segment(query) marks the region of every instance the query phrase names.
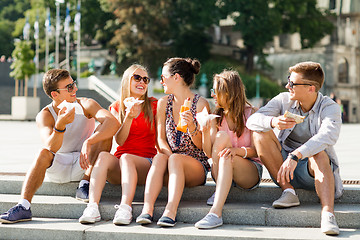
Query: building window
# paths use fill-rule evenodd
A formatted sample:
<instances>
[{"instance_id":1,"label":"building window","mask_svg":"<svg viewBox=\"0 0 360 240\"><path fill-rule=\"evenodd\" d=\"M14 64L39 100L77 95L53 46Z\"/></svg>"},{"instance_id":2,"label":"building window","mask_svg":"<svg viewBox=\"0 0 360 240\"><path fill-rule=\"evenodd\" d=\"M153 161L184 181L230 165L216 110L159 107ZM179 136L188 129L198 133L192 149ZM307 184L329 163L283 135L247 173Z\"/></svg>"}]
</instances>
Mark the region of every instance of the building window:
<instances>
[{"instance_id":1,"label":"building window","mask_svg":"<svg viewBox=\"0 0 360 240\"><path fill-rule=\"evenodd\" d=\"M340 58L338 62L338 81L341 83L349 83L349 69L348 60L347 62L346 58Z\"/></svg>"},{"instance_id":2,"label":"building window","mask_svg":"<svg viewBox=\"0 0 360 240\"><path fill-rule=\"evenodd\" d=\"M336 0L330 0L329 3L329 10L334 10L336 7Z\"/></svg>"}]
</instances>

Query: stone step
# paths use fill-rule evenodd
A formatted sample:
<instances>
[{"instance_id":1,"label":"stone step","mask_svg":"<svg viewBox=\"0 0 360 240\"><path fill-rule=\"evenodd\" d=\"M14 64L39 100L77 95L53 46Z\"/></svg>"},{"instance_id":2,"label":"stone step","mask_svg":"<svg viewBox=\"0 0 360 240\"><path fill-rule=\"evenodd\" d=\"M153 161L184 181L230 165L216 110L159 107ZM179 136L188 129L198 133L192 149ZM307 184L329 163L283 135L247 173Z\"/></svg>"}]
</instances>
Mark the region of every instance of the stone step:
<instances>
[{"instance_id":1,"label":"stone step","mask_svg":"<svg viewBox=\"0 0 360 240\"><path fill-rule=\"evenodd\" d=\"M259 188L250 191L246 190L242 190L236 187L232 187L228 196L228 201L251 202L272 202L279 198L282 190L273 183L261 183ZM74 182L63 184L59 184L48 182L44 182L37 192L36 195L63 196L74 196L78 183ZM212 181L208 181L205 185L191 188L185 188L182 197L183 200L201 200L205 201L215 192L215 183ZM20 194L21 189L24 177L16 176L0 176L0 193L5 194ZM344 194L340 199L336 200L336 203L353 203L360 202L360 185L345 185L345 190ZM301 203L309 202L315 203L319 203L319 199L314 191L310 191L299 189L296 191L299 197ZM103 197L121 198L121 186L107 183L102 194ZM144 186L138 186L136 192L134 199L136 201L143 201ZM157 199L163 200L167 200L167 189L165 186Z\"/></svg>"},{"instance_id":2,"label":"stone step","mask_svg":"<svg viewBox=\"0 0 360 240\"><path fill-rule=\"evenodd\" d=\"M320 204L308 203L301 204L301 206L287 209L272 209L271 202L259 203L248 203L230 202L225 204L223 211L223 217L224 223L239 225L281 226L298 227L320 227L320 216L321 208ZM48 196L36 195L33 200L32 211L34 217L51 218L62 218L77 219L81 216L86 204L72 197L64 196ZM185 201L180 202L177 216L178 222L195 223L207 214L210 208L205 201ZM360 228L360 206L357 204L345 204L341 203L335 205L335 215L340 227L349 228ZM100 212L103 220L112 220L116 211L114 205L119 203L121 199L116 199L102 198L100 204ZM18 195L4 194L0 194L0 210L2 213L17 203L18 199ZM165 201L157 201L155 206L154 217L155 221L160 218L164 210L166 203ZM133 217L136 218L141 212L143 202L133 202Z\"/></svg>"},{"instance_id":3,"label":"stone step","mask_svg":"<svg viewBox=\"0 0 360 240\"><path fill-rule=\"evenodd\" d=\"M60 239L85 240L106 239L158 240L162 239L181 240L188 240L192 239L203 240L239 239L266 240L323 240L334 239L334 237L323 235L319 228L272 227L266 226L238 225L230 225L226 224L218 228L205 230L196 229L192 224L178 223L172 228L161 228L153 224L143 226L133 223L127 226L116 226L110 221L104 221L91 225L85 225L79 224L75 219L37 218L33 218L33 221L14 224L0 224L1 239L29 239L46 240L51 239L55 240ZM350 229L342 228L340 234L336 239L356 240L360 239L360 229Z\"/></svg>"}]
</instances>

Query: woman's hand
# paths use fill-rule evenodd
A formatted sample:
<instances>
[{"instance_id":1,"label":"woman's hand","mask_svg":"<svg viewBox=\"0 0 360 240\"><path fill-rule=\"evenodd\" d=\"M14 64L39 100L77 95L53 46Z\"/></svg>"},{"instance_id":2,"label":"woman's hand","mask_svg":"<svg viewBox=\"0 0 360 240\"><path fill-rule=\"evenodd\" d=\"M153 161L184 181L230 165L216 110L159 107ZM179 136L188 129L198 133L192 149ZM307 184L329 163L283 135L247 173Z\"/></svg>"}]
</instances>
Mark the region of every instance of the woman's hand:
<instances>
[{"instance_id":1,"label":"woman's hand","mask_svg":"<svg viewBox=\"0 0 360 240\"><path fill-rule=\"evenodd\" d=\"M141 112L141 103L135 103L130 109L126 109L126 117L128 117L132 119L138 117Z\"/></svg>"}]
</instances>

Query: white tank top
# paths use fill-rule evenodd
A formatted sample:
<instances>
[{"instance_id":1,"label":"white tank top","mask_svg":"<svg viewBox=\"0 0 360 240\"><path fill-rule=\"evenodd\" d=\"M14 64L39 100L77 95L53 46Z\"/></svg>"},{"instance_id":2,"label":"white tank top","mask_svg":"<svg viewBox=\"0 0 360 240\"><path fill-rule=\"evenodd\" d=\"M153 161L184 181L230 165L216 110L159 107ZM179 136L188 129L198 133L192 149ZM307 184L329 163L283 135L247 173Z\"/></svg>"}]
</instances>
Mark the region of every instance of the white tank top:
<instances>
[{"instance_id":1,"label":"white tank top","mask_svg":"<svg viewBox=\"0 0 360 240\"><path fill-rule=\"evenodd\" d=\"M63 143L61 147L56 153L61 153L80 152L84 141L94 132L95 126L95 118L88 119L82 111L82 114L75 114L73 122L66 125L66 130L64 134ZM56 123L58 117L51 103L46 106L48 108L54 119ZM82 110L83 109L80 104L76 101Z\"/></svg>"}]
</instances>

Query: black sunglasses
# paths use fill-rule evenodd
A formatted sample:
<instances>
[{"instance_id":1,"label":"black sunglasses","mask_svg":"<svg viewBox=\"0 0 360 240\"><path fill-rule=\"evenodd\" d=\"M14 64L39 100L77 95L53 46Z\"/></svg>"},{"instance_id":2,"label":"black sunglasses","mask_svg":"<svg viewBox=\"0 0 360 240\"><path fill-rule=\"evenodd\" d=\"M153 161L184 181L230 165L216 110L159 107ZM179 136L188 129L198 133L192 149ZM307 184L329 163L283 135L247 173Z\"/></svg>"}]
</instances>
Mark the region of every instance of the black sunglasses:
<instances>
[{"instance_id":1,"label":"black sunglasses","mask_svg":"<svg viewBox=\"0 0 360 240\"><path fill-rule=\"evenodd\" d=\"M312 86L312 84L300 83L293 83L290 79L290 74L288 77L288 84L291 89L293 88L293 86L301 85L305 85Z\"/></svg>"},{"instance_id":2,"label":"black sunglasses","mask_svg":"<svg viewBox=\"0 0 360 240\"><path fill-rule=\"evenodd\" d=\"M177 73L173 74L172 74L168 77L166 77L163 75L160 76L162 81L164 81L164 79L169 78L172 76L173 76Z\"/></svg>"},{"instance_id":3,"label":"black sunglasses","mask_svg":"<svg viewBox=\"0 0 360 240\"><path fill-rule=\"evenodd\" d=\"M73 82L65 86L66 87L61 89L57 89L54 91L63 90L67 90L69 93L73 91L76 85L76 81L73 81Z\"/></svg>"},{"instance_id":4,"label":"black sunglasses","mask_svg":"<svg viewBox=\"0 0 360 240\"><path fill-rule=\"evenodd\" d=\"M140 82L142 79L144 83L147 84L150 82L150 78L145 76L143 77L139 75L135 74L134 73L132 77L136 82Z\"/></svg>"}]
</instances>

